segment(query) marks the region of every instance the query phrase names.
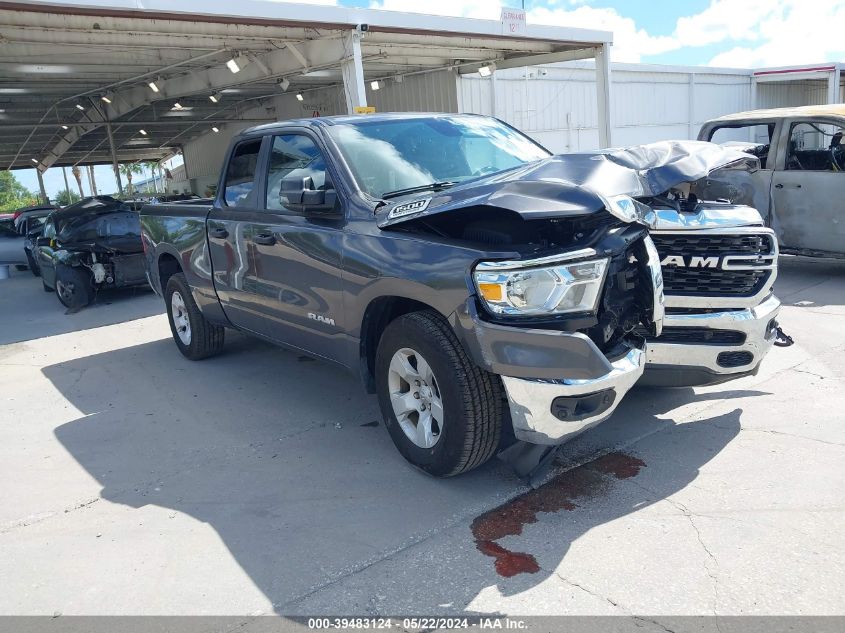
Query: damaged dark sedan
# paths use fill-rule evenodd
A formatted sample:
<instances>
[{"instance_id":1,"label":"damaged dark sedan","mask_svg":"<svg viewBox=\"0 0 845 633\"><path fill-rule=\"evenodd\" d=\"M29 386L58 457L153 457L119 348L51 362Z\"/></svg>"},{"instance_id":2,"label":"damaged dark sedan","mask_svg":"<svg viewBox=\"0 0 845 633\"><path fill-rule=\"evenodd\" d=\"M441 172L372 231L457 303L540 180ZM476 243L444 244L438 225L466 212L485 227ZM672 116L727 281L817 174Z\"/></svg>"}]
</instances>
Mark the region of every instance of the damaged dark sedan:
<instances>
[{"instance_id":1,"label":"damaged dark sedan","mask_svg":"<svg viewBox=\"0 0 845 633\"><path fill-rule=\"evenodd\" d=\"M100 289L124 287L146 283L139 216L123 202L108 196L97 196L84 199L50 215L44 225L42 235L35 240L35 254L45 291L55 291L61 303L70 310L77 310L91 303Z\"/></svg>"}]
</instances>

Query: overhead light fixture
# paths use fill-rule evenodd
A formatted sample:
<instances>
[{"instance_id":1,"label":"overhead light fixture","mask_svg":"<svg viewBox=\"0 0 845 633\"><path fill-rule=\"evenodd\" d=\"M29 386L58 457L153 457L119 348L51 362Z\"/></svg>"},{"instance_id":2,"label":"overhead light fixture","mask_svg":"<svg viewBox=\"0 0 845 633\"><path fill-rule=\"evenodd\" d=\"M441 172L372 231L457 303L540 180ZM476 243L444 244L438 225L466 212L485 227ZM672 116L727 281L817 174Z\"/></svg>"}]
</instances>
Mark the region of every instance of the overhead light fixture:
<instances>
[{"instance_id":1,"label":"overhead light fixture","mask_svg":"<svg viewBox=\"0 0 845 633\"><path fill-rule=\"evenodd\" d=\"M241 55L236 55L226 62L226 65L233 74L237 73L241 70L241 66L238 62L242 63L241 59Z\"/></svg>"},{"instance_id":2,"label":"overhead light fixture","mask_svg":"<svg viewBox=\"0 0 845 633\"><path fill-rule=\"evenodd\" d=\"M183 109L183 107L179 102L175 102L173 106L173 109L178 111Z\"/></svg>"},{"instance_id":3,"label":"overhead light fixture","mask_svg":"<svg viewBox=\"0 0 845 633\"><path fill-rule=\"evenodd\" d=\"M494 63L492 63L481 66L478 70L479 75L483 77L487 77L491 76L496 67Z\"/></svg>"},{"instance_id":4,"label":"overhead light fixture","mask_svg":"<svg viewBox=\"0 0 845 633\"><path fill-rule=\"evenodd\" d=\"M218 103L223 97L222 93L219 92L214 94L209 95L209 99L214 103Z\"/></svg>"},{"instance_id":5,"label":"overhead light fixture","mask_svg":"<svg viewBox=\"0 0 845 633\"><path fill-rule=\"evenodd\" d=\"M139 132L142 136L146 136L147 134L147 133L144 129L140 129Z\"/></svg>"},{"instance_id":6,"label":"overhead light fixture","mask_svg":"<svg viewBox=\"0 0 845 633\"><path fill-rule=\"evenodd\" d=\"M107 92L101 96L101 100L107 104L111 104L113 101L114 97L114 93L110 92Z\"/></svg>"},{"instance_id":7,"label":"overhead light fixture","mask_svg":"<svg viewBox=\"0 0 845 633\"><path fill-rule=\"evenodd\" d=\"M219 129L217 126L212 126L211 130L215 133L219 133L220 130Z\"/></svg>"},{"instance_id":8,"label":"overhead light fixture","mask_svg":"<svg viewBox=\"0 0 845 633\"><path fill-rule=\"evenodd\" d=\"M380 89L380 85L379 81L376 80L371 82L370 86L373 91L376 91Z\"/></svg>"},{"instance_id":9,"label":"overhead light fixture","mask_svg":"<svg viewBox=\"0 0 845 633\"><path fill-rule=\"evenodd\" d=\"M396 75L394 78L394 80L398 83L402 83L404 80L404 75Z\"/></svg>"},{"instance_id":10,"label":"overhead light fixture","mask_svg":"<svg viewBox=\"0 0 845 633\"><path fill-rule=\"evenodd\" d=\"M148 83L149 88L155 93L159 93L160 92L160 88L159 84L163 82L162 81L160 77L155 80Z\"/></svg>"},{"instance_id":11,"label":"overhead light fixture","mask_svg":"<svg viewBox=\"0 0 845 633\"><path fill-rule=\"evenodd\" d=\"M76 102L75 107L81 111L85 111L85 107L79 103L77 103Z\"/></svg>"},{"instance_id":12,"label":"overhead light fixture","mask_svg":"<svg viewBox=\"0 0 845 633\"><path fill-rule=\"evenodd\" d=\"M296 95L296 99L301 102L302 101L304 100L302 93L297 93Z\"/></svg>"},{"instance_id":13,"label":"overhead light fixture","mask_svg":"<svg viewBox=\"0 0 845 633\"><path fill-rule=\"evenodd\" d=\"M68 126L64 124L61 125L62 129L67 130L69 129L69 126Z\"/></svg>"},{"instance_id":14,"label":"overhead light fixture","mask_svg":"<svg viewBox=\"0 0 845 633\"><path fill-rule=\"evenodd\" d=\"M31 158L31 161L36 164L40 163L39 162L37 159L33 158Z\"/></svg>"},{"instance_id":15,"label":"overhead light fixture","mask_svg":"<svg viewBox=\"0 0 845 633\"><path fill-rule=\"evenodd\" d=\"M286 78L282 78L280 82L279 80L279 85L282 91L287 91L290 85L290 81Z\"/></svg>"}]
</instances>

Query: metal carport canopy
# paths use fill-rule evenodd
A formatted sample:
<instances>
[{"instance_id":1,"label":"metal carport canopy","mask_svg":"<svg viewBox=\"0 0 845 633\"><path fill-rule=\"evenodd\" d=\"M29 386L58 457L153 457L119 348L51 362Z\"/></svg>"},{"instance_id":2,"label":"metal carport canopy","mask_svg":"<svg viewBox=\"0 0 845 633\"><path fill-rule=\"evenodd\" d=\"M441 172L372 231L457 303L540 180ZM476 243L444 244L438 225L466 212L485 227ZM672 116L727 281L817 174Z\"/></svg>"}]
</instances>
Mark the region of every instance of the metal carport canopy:
<instances>
[{"instance_id":1,"label":"metal carport canopy","mask_svg":"<svg viewBox=\"0 0 845 633\"><path fill-rule=\"evenodd\" d=\"M366 104L365 81L445 69L473 73L483 66L506 68L588 58L596 58L600 144L610 145L609 74L608 54L613 35L609 32L529 24L520 35L505 34L499 21L444 17L377 10L245 0L144 0L108 0L66 3L25 1L0 3L0 169L36 167L42 172L51 166L164 159L186 142L222 122L269 120L242 115L267 99L322 86L343 86L348 111Z\"/></svg>"}]
</instances>

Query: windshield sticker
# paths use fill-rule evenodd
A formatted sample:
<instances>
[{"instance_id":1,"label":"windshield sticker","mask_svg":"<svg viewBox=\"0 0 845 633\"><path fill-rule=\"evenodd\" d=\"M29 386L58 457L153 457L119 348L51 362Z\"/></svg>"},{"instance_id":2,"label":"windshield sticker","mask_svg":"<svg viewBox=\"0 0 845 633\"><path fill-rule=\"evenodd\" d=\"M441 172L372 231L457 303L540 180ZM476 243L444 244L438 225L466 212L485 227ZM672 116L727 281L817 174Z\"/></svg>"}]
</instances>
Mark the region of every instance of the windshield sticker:
<instances>
[{"instance_id":1,"label":"windshield sticker","mask_svg":"<svg viewBox=\"0 0 845 633\"><path fill-rule=\"evenodd\" d=\"M393 219L420 212L425 210L428 206L431 200L431 197L397 205L388 213L388 219Z\"/></svg>"}]
</instances>

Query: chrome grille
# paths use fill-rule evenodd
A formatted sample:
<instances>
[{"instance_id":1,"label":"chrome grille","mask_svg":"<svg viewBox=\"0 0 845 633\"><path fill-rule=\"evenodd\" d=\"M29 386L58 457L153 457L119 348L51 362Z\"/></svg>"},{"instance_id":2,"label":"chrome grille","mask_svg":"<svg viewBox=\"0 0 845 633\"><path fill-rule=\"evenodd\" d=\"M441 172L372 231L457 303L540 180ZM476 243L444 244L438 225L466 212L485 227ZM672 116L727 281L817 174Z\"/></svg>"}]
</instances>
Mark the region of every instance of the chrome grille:
<instances>
[{"instance_id":1,"label":"chrome grille","mask_svg":"<svg viewBox=\"0 0 845 633\"><path fill-rule=\"evenodd\" d=\"M703 231L655 232L651 236L661 257L665 295L684 297L753 297L764 291L772 278L777 259L777 248L774 236L765 229L735 229L730 232L726 231L712 232Z\"/></svg>"}]
</instances>

